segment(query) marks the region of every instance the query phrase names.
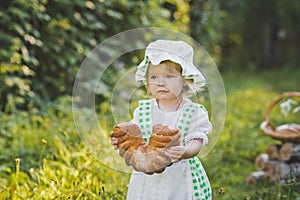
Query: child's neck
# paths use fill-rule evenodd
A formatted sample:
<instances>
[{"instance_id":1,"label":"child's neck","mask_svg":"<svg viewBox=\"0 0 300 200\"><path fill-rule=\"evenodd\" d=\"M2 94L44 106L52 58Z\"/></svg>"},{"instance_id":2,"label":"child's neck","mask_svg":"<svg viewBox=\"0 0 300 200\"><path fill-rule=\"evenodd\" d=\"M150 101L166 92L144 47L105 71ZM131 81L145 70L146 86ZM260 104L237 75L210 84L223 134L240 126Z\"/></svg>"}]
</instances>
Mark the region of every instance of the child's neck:
<instances>
[{"instance_id":1,"label":"child's neck","mask_svg":"<svg viewBox=\"0 0 300 200\"><path fill-rule=\"evenodd\" d=\"M166 100L156 99L157 103L159 109L166 112L170 112L177 111L180 107L182 103L183 99L181 98L177 98L173 100Z\"/></svg>"}]
</instances>

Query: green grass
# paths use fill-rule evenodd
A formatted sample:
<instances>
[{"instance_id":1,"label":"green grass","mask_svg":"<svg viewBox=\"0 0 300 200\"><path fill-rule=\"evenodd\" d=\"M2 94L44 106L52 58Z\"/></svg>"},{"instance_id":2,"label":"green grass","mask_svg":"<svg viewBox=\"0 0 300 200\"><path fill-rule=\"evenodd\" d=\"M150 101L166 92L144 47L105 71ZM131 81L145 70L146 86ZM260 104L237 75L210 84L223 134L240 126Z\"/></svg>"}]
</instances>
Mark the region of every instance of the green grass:
<instances>
[{"instance_id":1,"label":"green grass","mask_svg":"<svg viewBox=\"0 0 300 200\"><path fill-rule=\"evenodd\" d=\"M283 92L299 90L300 81L297 75L300 71L279 70L271 72L230 73L223 76L225 85L227 92L227 113L224 130L217 144L209 155L203 161L211 180L215 194L215 198L219 196L219 188L224 188L225 192L222 193L221 199L294 199L296 195L300 199L299 182L289 185L282 185L268 186L264 184L256 186L250 186L246 184L245 179L252 171L256 171L254 164L255 157L262 153L265 153L268 145L279 142L265 135L259 128L260 124L264 119L266 108L273 99ZM300 118L299 113L286 119L279 111L271 113L271 119L277 122L285 123L285 120L300 123Z\"/></svg>"},{"instance_id":2,"label":"green grass","mask_svg":"<svg viewBox=\"0 0 300 200\"><path fill-rule=\"evenodd\" d=\"M16 111L10 114L0 113L0 199L125 199L130 174L115 170L103 164L92 154L88 150L78 136L75 128L69 99L65 98L51 105L45 105L44 111L31 110L30 112ZM214 199L238 200L243 199L295 199L300 198L299 187L299 180L291 183L268 186L263 183L257 186L246 185L246 177L255 170L254 161L257 155L265 152L268 145L277 142L260 131L259 126L263 120L267 105L282 92L299 90L300 81L298 77L299 71L279 70L270 72L237 72L224 74L223 77L227 93L227 114L224 129L220 138L213 149L202 161L210 179L213 189ZM281 122L285 120L278 111L271 116L274 121ZM114 150L109 148L108 153Z\"/></svg>"}]
</instances>

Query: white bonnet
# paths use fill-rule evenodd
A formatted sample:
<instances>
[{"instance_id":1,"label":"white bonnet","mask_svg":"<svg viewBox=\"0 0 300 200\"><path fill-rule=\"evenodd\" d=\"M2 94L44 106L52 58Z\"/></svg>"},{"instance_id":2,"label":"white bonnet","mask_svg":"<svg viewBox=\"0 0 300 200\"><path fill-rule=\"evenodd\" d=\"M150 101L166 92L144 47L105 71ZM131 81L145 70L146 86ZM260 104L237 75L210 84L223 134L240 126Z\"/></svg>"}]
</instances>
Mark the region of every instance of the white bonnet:
<instances>
[{"instance_id":1,"label":"white bonnet","mask_svg":"<svg viewBox=\"0 0 300 200\"><path fill-rule=\"evenodd\" d=\"M182 74L185 79L193 79L193 84L198 84L202 85L205 81L204 77L199 70L195 67L193 63L193 59L194 51L192 47L186 43L182 41L162 40L158 40L151 43L146 47L145 55L143 61L138 65L137 70L135 76L136 81L140 82L141 81L146 81L146 74L149 63L150 62L155 65L157 65L163 61L170 60L178 64L182 67Z\"/></svg>"}]
</instances>

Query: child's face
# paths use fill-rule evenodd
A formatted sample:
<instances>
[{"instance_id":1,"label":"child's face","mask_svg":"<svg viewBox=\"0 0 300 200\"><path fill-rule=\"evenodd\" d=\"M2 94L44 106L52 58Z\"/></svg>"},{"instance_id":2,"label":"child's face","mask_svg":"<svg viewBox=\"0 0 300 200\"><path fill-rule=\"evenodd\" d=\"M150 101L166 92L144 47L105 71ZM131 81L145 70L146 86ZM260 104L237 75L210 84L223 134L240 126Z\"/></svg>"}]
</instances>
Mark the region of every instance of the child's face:
<instances>
[{"instance_id":1,"label":"child's face","mask_svg":"<svg viewBox=\"0 0 300 200\"><path fill-rule=\"evenodd\" d=\"M149 91L155 98L163 100L173 100L179 97L181 97L183 90L183 88L185 81L180 72L171 67L164 63L162 63L158 65L154 65L150 64L149 66L147 78Z\"/></svg>"}]
</instances>

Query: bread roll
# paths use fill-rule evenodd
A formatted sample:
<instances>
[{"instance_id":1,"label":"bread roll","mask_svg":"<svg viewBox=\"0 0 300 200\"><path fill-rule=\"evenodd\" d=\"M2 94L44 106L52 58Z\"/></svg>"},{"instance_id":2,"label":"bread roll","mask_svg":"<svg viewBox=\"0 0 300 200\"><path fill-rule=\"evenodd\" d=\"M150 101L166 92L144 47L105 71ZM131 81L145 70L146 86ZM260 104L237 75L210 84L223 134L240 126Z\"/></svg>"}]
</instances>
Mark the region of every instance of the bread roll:
<instances>
[{"instance_id":1,"label":"bread roll","mask_svg":"<svg viewBox=\"0 0 300 200\"><path fill-rule=\"evenodd\" d=\"M159 173L163 172L166 167L171 165L172 163L170 159L164 153L166 149L172 146L180 145L180 140L179 128L171 129L167 126L159 124L153 126L153 130L148 145L143 139L141 131L138 125L134 123L129 122L125 122L114 127L111 137L114 137L118 139L118 143L119 151L120 156L124 157L126 164L133 167L137 171L143 172L148 174Z\"/></svg>"}]
</instances>

